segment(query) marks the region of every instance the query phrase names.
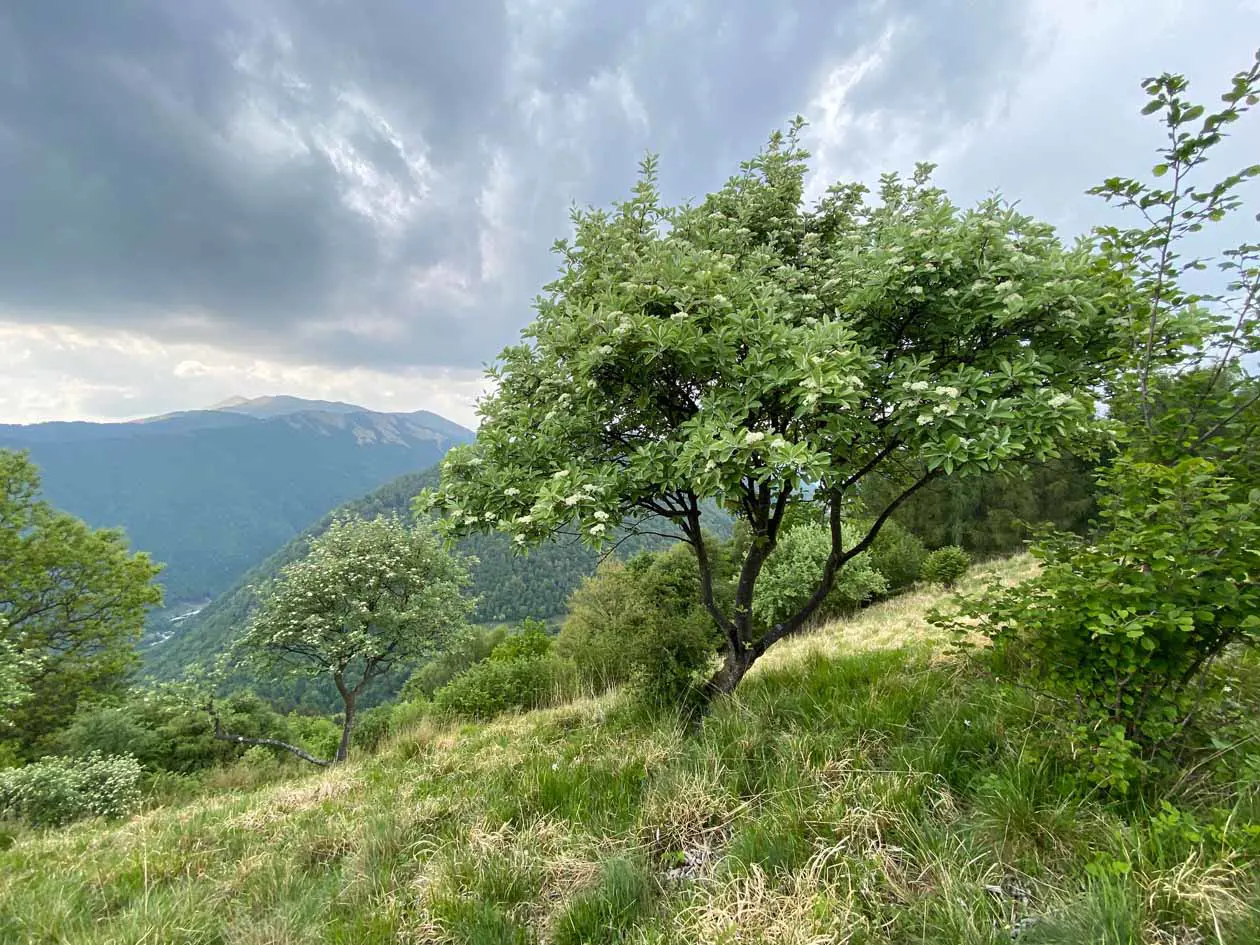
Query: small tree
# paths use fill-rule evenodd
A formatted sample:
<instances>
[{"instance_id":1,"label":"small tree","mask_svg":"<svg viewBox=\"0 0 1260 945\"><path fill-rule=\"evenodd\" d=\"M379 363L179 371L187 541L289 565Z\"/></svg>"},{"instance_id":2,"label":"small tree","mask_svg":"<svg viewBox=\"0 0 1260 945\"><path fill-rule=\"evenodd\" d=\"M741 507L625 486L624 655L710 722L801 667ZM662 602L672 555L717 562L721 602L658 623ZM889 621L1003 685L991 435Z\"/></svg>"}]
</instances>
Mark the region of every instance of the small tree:
<instances>
[{"instance_id":1,"label":"small tree","mask_svg":"<svg viewBox=\"0 0 1260 945\"><path fill-rule=\"evenodd\" d=\"M428 527L409 527L395 517L371 520L345 519L335 521L325 533L312 541L308 556L285 567L276 583L264 590L250 627L238 645L249 660L265 672L331 678L345 706L342 737L333 762L345 761L349 749L357 699L369 683L396 665L429 655L462 624L474 603L462 595L470 579L465 561L448 553ZM272 740L245 739L219 732L220 738L273 745L296 751L294 747Z\"/></svg>"},{"instance_id":2,"label":"small tree","mask_svg":"<svg viewBox=\"0 0 1260 945\"><path fill-rule=\"evenodd\" d=\"M1102 250L1115 269L1129 271L1145 296L1131 335L1132 355L1110 384L1121 454L1100 481L1106 492L1091 539L1051 534L1033 552L1044 562L1039 576L1014 588L993 590L964 605L958 629L987 633L997 658L1027 671L1038 685L1074 708L1101 780L1123 791L1139 760L1168 754L1213 694L1206 670L1233 645L1260 645L1260 448L1260 379L1254 374L1260 349L1260 243L1219 249L1214 260L1187 253L1208 249L1209 228L1243 207L1243 184L1260 177L1260 163L1211 181L1200 180L1209 157L1230 126L1260 101L1259 52L1252 67L1235 75L1217 112L1188 100L1186 78L1168 73L1143 82L1150 99L1142 113L1160 117L1168 137L1148 182L1115 177L1091 191L1130 212L1134 228L1101 227ZM1202 273L1213 263L1222 276L1215 286Z\"/></svg>"},{"instance_id":3,"label":"small tree","mask_svg":"<svg viewBox=\"0 0 1260 945\"><path fill-rule=\"evenodd\" d=\"M799 119L722 188L695 206L665 207L656 186L656 159L648 157L633 197L611 211L574 212L575 239L556 243L564 270L537 302L537 318L491 372L497 389L481 402L478 442L452 451L444 463L442 487L419 504L441 508L452 533L498 528L526 548L574 525L595 545L606 541L614 527L654 516L672 521L696 555L704 604L725 641L722 666L707 684L710 695L733 690L760 654L807 624L848 562L868 549L895 508L933 479L1055 454L1056 444L1093 415L1087 391L1121 349L1116 337L1130 300L1129 282L1099 261L1086 243L1065 249L1050 229L995 198L963 212L930 184L931 166L921 164L909 181L886 174L873 204L861 184L835 185L815 207L802 203L807 153L798 146ZM793 504L814 501L825 508L830 550L799 607L772 626L761 624L753 606L758 579ZM715 590L701 510L712 499L743 521L748 531L731 607L722 607ZM898 486L852 544L843 529L865 479L892 478Z\"/></svg>"},{"instance_id":4,"label":"small tree","mask_svg":"<svg viewBox=\"0 0 1260 945\"><path fill-rule=\"evenodd\" d=\"M0 662L0 709L6 710L8 725L0 724L0 738L13 739L23 754L33 754L40 742L71 720L82 698L119 691L138 662L136 647L148 608L161 603L162 589L152 582L161 569L145 554L131 552L121 531L96 529L40 500L39 472L24 453L0 450Z\"/></svg>"}]
</instances>

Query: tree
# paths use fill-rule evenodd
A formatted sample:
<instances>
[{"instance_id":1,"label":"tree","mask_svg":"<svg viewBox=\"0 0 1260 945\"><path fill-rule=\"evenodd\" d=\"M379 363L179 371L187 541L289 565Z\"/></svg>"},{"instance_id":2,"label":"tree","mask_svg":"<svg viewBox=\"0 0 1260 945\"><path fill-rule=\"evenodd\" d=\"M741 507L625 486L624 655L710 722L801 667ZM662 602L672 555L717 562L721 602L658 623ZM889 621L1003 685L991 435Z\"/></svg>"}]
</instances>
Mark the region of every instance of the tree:
<instances>
[{"instance_id":1,"label":"tree","mask_svg":"<svg viewBox=\"0 0 1260 945\"><path fill-rule=\"evenodd\" d=\"M17 741L24 753L70 720L82 699L118 690L138 660L135 649L147 608L161 603L161 589L152 582L160 570L145 554L130 552L121 531L95 529L39 499L39 473L24 453L0 450L0 653L7 664L0 690L9 692L8 727L0 736Z\"/></svg>"},{"instance_id":2,"label":"tree","mask_svg":"<svg viewBox=\"0 0 1260 945\"><path fill-rule=\"evenodd\" d=\"M1250 446L1260 426L1260 377L1256 373L1255 355L1260 352L1260 243L1250 242L1217 250L1213 257L1198 254L1209 247L1206 230L1243 208L1243 185L1260 177L1260 164L1249 165L1210 184L1199 180L1213 150L1227 137L1228 129L1260 101L1260 50L1249 68L1234 75L1220 110L1210 113L1187 98L1188 83L1184 76L1168 73L1143 81L1149 100L1142 113L1161 118L1168 140L1151 172L1151 183L1114 176L1089 192L1140 218L1135 227L1100 226L1103 252L1114 267L1131 272L1146 297L1131 337L1131 369L1118 374L1111 385L1114 412L1123 422L1121 437L1132 460L1169 464L1196 457L1213 463L1245 492L1259 484L1256 456ZM1222 275L1215 286L1200 274L1214 267Z\"/></svg>"},{"instance_id":3,"label":"tree","mask_svg":"<svg viewBox=\"0 0 1260 945\"><path fill-rule=\"evenodd\" d=\"M382 517L370 521L348 518L336 521L312 542L307 556L284 567L277 581L261 593L259 605L238 649L264 673L331 678L344 706L343 732L333 762L345 761L349 749L357 699L371 681L400 664L429 655L461 625L474 603L461 593L470 581L466 562L447 553L427 527L409 527L399 519ZM216 720L217 735L230 740L276 745L316 761L293 747L274 740L251 740L223 733Z\"/></svg>"},{"instance_id":4,"label":"tree","mask_svg":"<svg viewBox=\"0 0 1260 945\"><path fill-rule=\"evenodd\" d=\"M964 606L965 630L987 632L998 660L1009 661L1074 710L1080 733L1091 742L1100 780L1124 790L1137 768L1180 747L1186 730L1216 694L1206 671L1233 646L1260 644L1260 469L1255 440L1260 424L1260 381L1254 373L1260 346L1260 244L1248 243L1218 251L1213 259L1188 254L1209 248L1210 227L1242 208L1242 184L1260 177L1260 164L1246 167L1209 184L1198 179L1229 126L1260 101L1259 52L1252 67L1235 75L1218 112L1189 101L1185 77L1167 73L1142 83L1150 98L1143 113L1160 116L1168 138L1148 182L1115 177L1091 191L1135 215L1134 228L1100 227L1102 249L1113 268L1130 273L1144 294L1131 337L1132 355L1109 384L1121 453L1102 477L1101 513L1090 539L1050 534L1035 551L1044 564L1038 576L1016 588L994 591ZM1215 287L1203 274L1214 261L1221 277Z\"/></svg>"},{"instance_id":5,"label":"tree","mask_svg":"<svg viewBox=\"0 0 1260 945\"><path fill-rule=\"evenodd\" d=\"M563 271L536 302L537 318L490 372L496 389L481 402L478 440L447 455L440 489L418 504L444 510L444 527L453 533L499 528L524 548L572 526L597 545L617 526L652 515L674 522L697 557L704 605L725 640L722 665L705 688L710 695L732 691L760 655L807 624L847 562L868 549L895 508L933 479L1048 456L1093 414L1087 391L1113 356L1131 294L1129 285L1083 243L1065 249L1050 229L995 198L962 212L930 183L931 165L920 165L909 180L885 174L874 203L861 184L834 185L814 207L802 203L807 153L798 146L799 120L699 205L664 206L656 185L657 159L647 157L634 195L610 211L574 211L575 237L556 244ZM810 592L796 611L770 627L758 623L753 605L759 574L777 544L787 510L801 501L824 505L831 548ZM701 518L708 499L742 520L749 532L730 608L717 601ZM851 545L843 537L863 481L875 475L894 478L899 486Z\"/></svg>"}]
</instances>

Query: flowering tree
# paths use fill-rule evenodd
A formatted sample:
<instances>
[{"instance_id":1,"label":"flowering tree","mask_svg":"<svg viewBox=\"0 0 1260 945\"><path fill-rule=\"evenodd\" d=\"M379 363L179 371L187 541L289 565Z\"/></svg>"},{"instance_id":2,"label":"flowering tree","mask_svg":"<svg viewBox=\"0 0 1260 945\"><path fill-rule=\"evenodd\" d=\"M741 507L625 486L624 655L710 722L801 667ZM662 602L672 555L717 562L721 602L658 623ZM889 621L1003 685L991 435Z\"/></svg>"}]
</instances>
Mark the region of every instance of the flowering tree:
<instances>
[{"instance_id":1,"label":"flowering tree","mask_svg":"<svg viewBox=\"0 0 1260 945\"><path fill-rule=\"evenodd\" d=\"M440 508L451 533L498 528L525 548L575 524L592 544L605 543L614 527L653 516L672 522L697 556L704 604L726 640L721 665L706 687L710 695L732 691L760 654L807 623L847 562L866 550L896 507L931 479L1054 454L1057 444L1093 415L1087 391L1113 353L1130 286L1081 244L1065 249L1050 229L994 198L963 212L930 184L931 166L921 165L909 181L886 174L873 203L863 185L835 185L815 207L802 203L807 153L798 146L799 119L725 185L696 206L665 207L656 186L656 159L648 158L633 196L610 211L574 212L575 239L555 244L564 270L536 302L537 318L491 372L497 389L481 402L478 440L447 456L440 490L420 498L419 506ZM825 506L831 547L800 607L772 626L759 623L753 603L759 577L791 506L808 500ZM749 536L730 608L719 606L702 529L702 509L711 499L745 522ZM843 524L864 481L875 475L899 484L869 527L849 544Z\"/></svg>"},{"instance_id":2,"label":"flowering tree","mask_svg":"<svg viewBox=\"0 0 1260 945\"><path fill-rule=\"evenodd\" d=\"M264 591L250 627L239 645L252 663L271 673L331 677L345 705L343 731L334 762L347 758L358 695L374 679L401 662L424 657L461 626L474 602L461 594L470 581L465 563L445 551L437 537L427 527L410 528L395 517L372 520L345 519L334 522L324 534L312 541L308 556L284 568L276 584ZM295 748L272 740L253 740L225 734L216 724L216 735L230 740Z\"/></svg>"}]
</instances>

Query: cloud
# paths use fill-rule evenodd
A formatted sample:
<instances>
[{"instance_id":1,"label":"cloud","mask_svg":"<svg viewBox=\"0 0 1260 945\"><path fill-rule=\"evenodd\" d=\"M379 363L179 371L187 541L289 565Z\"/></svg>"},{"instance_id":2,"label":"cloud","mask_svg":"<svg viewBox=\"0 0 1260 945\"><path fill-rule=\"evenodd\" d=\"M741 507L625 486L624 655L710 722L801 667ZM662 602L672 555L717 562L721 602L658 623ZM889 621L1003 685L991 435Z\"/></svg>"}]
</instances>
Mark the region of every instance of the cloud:
<instances>
[{"instance_id":1,"label":"cloud","mask_svg":"<svg viewBox=\"0 0 1260 945\"><path fill-rule=\"evenodd\" d=\"M158 342L145 335L123 330L87 330L61 325L0 325L0 419L20 423L69 418L93 420L128 419L170 411L201 408L235 395L250 397L279 394L356 403L375 410L401 412L427 408L467 426L476 426L475 401L487 388L481 370L465 368L402 369L386 371L369 367L338 368L288 363L206 345Z\"/></svg>"},{"instance_id":2,"label":"cloud","mask_svg":"<svg viewBox=\"0 0 1260 945\"><path fill-rule=\"evenodd\" d=\"M1140 118L1137 79L1165 68L1188 72L1210 99L1230 66L1245 64L1257 0L1213 3L1064 0L843 0L657 0L629 5L580 0L472 0L450 5L397 0L207 0L194 4L54 0L5 6L0 21L0 337L28 356L0 355L9 372L0 381L0 418L144 413L259 389L249 384L341 385L373 403L373 390L388 387L437 410L443 384L455 384L449 407L467 421L472 378L529 320L531 299L556 270L549 245L567 231L570 205L605 205L627 194L645 150L662 153L662 185L669 199L697 198L717 186L795 113L807 114L815 160L814 193L838 177L868 180L926 158L941 164L937 179L966 202L997 188L1070 231L1086 228L1099 212L1080 192L1104 175L1144 168L1154 143ZM1258 143L1252 131L1237 153Z\"/></svg>"}]
</instances>

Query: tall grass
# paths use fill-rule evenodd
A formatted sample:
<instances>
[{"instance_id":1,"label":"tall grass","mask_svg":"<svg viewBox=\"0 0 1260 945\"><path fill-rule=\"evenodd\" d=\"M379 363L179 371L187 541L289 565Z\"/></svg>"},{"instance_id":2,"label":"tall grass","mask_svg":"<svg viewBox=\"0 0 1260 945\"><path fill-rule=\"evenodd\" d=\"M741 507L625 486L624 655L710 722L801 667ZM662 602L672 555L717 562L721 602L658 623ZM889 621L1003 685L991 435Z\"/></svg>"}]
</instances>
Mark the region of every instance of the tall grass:
<instances>
[{"instance_id":1,"label":"tall grass","mask_svg":"<svg viewBox=\"0 0 1260 945\"><path fill-rule=\"evenodd\" d=\"M647 716L613 694L478 725L424 722L392 738L376 756L333 770L151 811L119 825L88 823L40 835L25 834L0 855L0 942L380 943L905 943L1061 943L1249 943L1260 941L1260 764L1230 763L1234 778L1195 778L1164 804L1142 797L1107 801L1081 785L1062 756L1044 748L1045 709L1026 693L994 685L943 657L921 614L935 599L917 594L914 604L894 601L790 645L761 667L695 731L667 715ZM903 646L890 646L898 624L906 626Z\"/></svg>"}]
</instances>

